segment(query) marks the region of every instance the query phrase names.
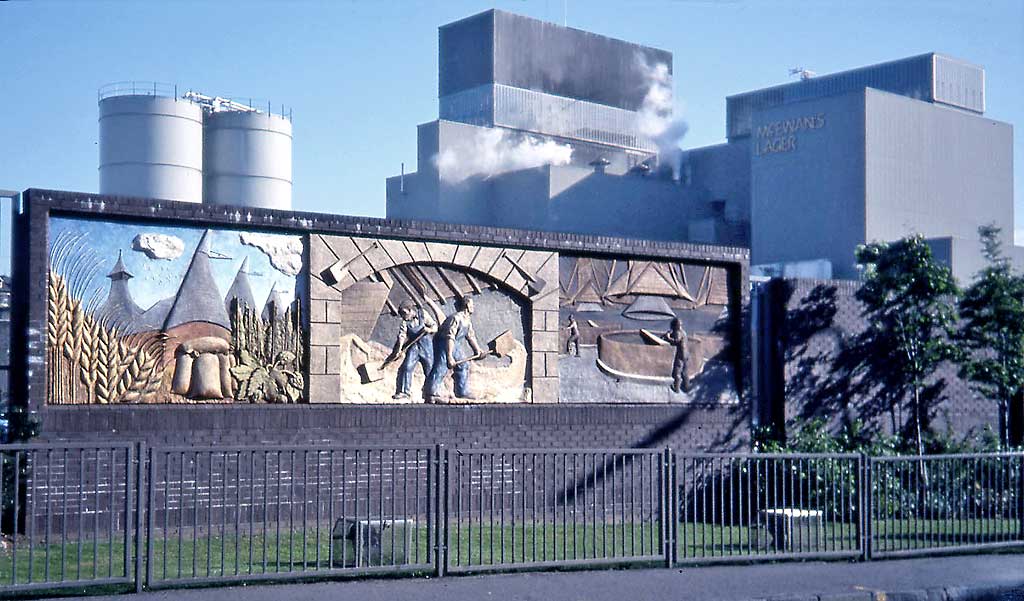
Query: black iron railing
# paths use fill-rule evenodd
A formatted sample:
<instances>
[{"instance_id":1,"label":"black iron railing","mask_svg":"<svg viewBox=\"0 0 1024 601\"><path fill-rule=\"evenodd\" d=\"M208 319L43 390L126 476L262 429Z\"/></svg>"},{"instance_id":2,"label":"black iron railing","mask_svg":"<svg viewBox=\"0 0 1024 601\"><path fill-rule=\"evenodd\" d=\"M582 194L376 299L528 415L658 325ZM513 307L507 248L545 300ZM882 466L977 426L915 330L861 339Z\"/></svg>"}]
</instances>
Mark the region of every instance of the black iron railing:
<instances>
[{"instance_id":1,"label":"black iron railing","mask_svg":"<svg viewBox=\"0 0 1024 601\"><path fill-rule=\"evenodd\" d=\"M282 580L381 572L433 574L607 564L667 565L802 558L861 558L972 551L1024 545L1024 453L881 457L846 454L746 454L676 453L666 449L447 449L442 446L402 447L258 446L234 447L157 447L123 444L25 444L0 446L0 593L97 585L142 589L231 581Z\"/></svg>"}]
</instances>

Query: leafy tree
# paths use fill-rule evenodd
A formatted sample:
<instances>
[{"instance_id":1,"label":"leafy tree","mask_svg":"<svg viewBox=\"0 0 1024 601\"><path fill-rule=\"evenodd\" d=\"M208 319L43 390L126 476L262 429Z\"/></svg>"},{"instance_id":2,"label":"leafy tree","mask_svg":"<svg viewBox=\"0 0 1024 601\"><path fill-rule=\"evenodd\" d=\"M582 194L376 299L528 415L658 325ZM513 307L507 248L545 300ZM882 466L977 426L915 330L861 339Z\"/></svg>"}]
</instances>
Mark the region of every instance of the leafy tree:
<instances>
[{"instance_id":1,"label":"leafy tree","mask_svg":"<svg viewBox=\"0 0 1024 601\"><path fill-rule=\"evenodd\" d=\"M863 268L863 281L855 296L865 306L862 315L868 323L858 342L868 369L863 375L868 378L878 377L888 389L890 402L897 406L909 397L911 413L911 429L918 454L924 454L923 429L928 418L927 397L936 398L945 383L930 381L942 362L957 358L958 352L953 340L956 318L955 299L960 293L949 268L936 261L922 235L914 235L892 243L873 243L859 247L856 252L856 260Z\"/></svg>"},{"instance_id":2,"label":"leafy tree","mask_svg":"<svg viewBox=\"0 0 1024 601\"><path fill-rule=\"evenodd\" d=\"M17 501L24 506L26 490L24 484L30 477L30 462L24 458L16 463L15 456L25 451L6 451L0 453L0 506L0 532L7 534L14 532L16 528L14 506ZM38 434L39 422L24 406L7 403L0 410L0 419L5 427L2 443L18 443L28 441ZM15 482L20 482L20 488L15 486Z\"/></svg>"},{"instance_id":3,"label":"leafy tree","mask_svg":"<svg viewBox=\"0 0 1024 601\"><path fill-rule=\"evenodd\" d=\"M968 353L961 364L961 376L970 381L974 389L987 398L998 403L1000 415L999 436L1003 445L1009 445L1009 409L1011 401L1024 388L1024 278L1012 270L1008 260L1003 256L999 239L1000 228L990 224L979 228L983 254L989 264L977 274L971 286L967 288L959 304L959 309L962 320L959 337Z\"/></svg>"}]
</instances>

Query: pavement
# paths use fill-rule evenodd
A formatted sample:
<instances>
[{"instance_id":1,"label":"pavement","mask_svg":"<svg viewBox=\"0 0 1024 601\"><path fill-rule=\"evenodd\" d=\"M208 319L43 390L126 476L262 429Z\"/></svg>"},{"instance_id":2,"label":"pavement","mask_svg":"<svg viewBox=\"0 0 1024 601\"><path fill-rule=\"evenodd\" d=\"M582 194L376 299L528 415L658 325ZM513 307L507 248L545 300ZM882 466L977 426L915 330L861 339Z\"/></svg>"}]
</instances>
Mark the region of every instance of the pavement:
<instances>
[{"instance_id":1,"label":"pavement","mask_svg":"<svg viewBox=\"0 0 1024 601\"><path fill-rule=\"evenodd\" d=\"M528 572L437 578L368 579L325 582L256 585L158 591L132 595L79 597L84 600L137 601L321 601L342 599L364 601L413 601L441 599L451 601L509 600L520 601L845 601L1024 601L1024 553L923 558L862 562L798 562L769 564L556 572Z\"/></svg>"}]
</instances>

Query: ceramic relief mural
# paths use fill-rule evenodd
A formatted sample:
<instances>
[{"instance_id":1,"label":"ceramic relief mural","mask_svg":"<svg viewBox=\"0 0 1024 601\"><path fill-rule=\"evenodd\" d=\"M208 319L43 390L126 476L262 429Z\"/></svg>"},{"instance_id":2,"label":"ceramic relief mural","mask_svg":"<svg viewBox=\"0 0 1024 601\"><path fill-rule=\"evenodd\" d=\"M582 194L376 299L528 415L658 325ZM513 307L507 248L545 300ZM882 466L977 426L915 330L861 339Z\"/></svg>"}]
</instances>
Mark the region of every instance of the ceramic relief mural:
<instances>
[{"instance_id":1,"label":"ceramic relief mural","mask_svg":"<svg viewBox=\"0 0 1024 601\"><path fill-rule=\"evenodd\" d=\"M735 392L735 361L729 341L732 330L727 273L724 268L681 262L612 259L562 256L560 265L561 351L561 384L563 401L573 397L583 400L593 398L609 401L658 402L728 402L737 400Z\"/></svg>"},{"instance_id":2,"label":"ceramic relief mural","mask_svg":"<svg viewBox=\"0 0 1024 601\"><path fill-rule=\"evenodd\" d=\"M50 224L47 335L48 402L52 404L171 403L294 403L304 401L306 354L303 341L303 315L295 290L302 288L303 241L301 236L52 217Z\"/></svg>"},{"instance_id":3,"label":"ceramic relief mural","mask_svg":"<svg viewBox=\"0 0 1024 601\"><path fill-rule=\"evenodd\" d=\"M310 258L310 391L315 402L456 404L534 402L539 395L547 402L557 401L557 253L462 244L413 242L345 236L312 235Z\"/></svg>"},{"instance_id":4,"label":"ceramic relief mural","mask_svg":"<svg viewBox=\"0 0 1024 601\"><path fill-rule=\"evenodd\" d=\"M47 333L47 385L50 404L183 403L336 403L365 404L596 403L727 403L737 401L733 315L728 312L730 292L725 268L685 262L597 258L555 252L451 242L427 242L313 233L295 235L53 216L50 221Z\"/></svg>"}]
</instances>

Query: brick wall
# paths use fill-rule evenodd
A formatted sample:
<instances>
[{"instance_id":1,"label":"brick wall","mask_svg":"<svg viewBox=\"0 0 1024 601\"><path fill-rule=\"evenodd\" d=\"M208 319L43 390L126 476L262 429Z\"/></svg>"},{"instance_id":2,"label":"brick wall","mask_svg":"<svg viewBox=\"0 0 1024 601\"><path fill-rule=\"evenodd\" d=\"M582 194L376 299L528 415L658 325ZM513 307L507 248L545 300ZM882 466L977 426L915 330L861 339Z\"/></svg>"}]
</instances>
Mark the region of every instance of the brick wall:
<instances>
[{"instance_id":1,"label":"brick wall","mask_svg":"<svg viewBox=\"0 0 1024 601\"><path fill-rule=\"evenodd\" d=\"M187 405L49 406L45 404L45 348L48 220L51 214L146 220L175 224L257 228L268 231L389 238L563 252L599 257L688 260L726 268L732 292L729 311L741 316L747 303L748 250L736 248L402 220L392 220L213 206L30 189L24 196L24 210L16 216L13 238L15 258L12 348L19 350L12 361L14 398L21 399L40 420L43 440L145 440L154 444L207 444L230 445L262 443L297 444L328 442L339 444L445 444L462 446L549 447L568 446L601 447L671 446L682 449L724 449L743 445L748 436L748 414L745 393L738 404L706 405L582 405L360 406L338 405ZM545 330L553 329L557 314L553 307L536 307L530 319L544 318ZM311 316L329 322L330 306L310 306ZM740 320L736 320L734 338L747 345ZM545 375L557 369L556 356L543 365ZM746 367L738 364L739 381L746 383Z\"/></svg>"},{"instance_id":2,"label":"brick wall","mask_svg":"<svg viewBox=\"0 0 1024 601\"><path fill-rule=\"evenodd\" d=\"M767 344L759 344L760 349L775 347L778 354L769 353L762 364L769 373L761 382L762 394L774 421L791 421L797 417L827 416L836 421L844 417L867 419L885 431L891 431L891 420L888 412L881 412L875 397L861 393L843 379L844 370L836 365L837 354L845 342L863 330L862 306L854 297L860 282L843 280L777 279L770 282L762 299L772 307L763 312L771 316L762 332L769 337ZM994 403L976 394L957 376L957 365L945 364L937 372L936 377L946 383L941 400L933 406L932 425L938 432L950 428L960 436L989 424L995 430L998 425L998 409ZM906 408L901 421L909 420Z\"/></svg>"},{"instance_id":3,"label":"brick wall","mask_svg":"<svg viewBox=\"0 0 1024 601\"><path fill-rule=\"evenodd\" d=\"M593 447L613 448L666 447L689 450L731 449L744 444L748 433L746 406L615 405L587 406L560 405L496 406L355 406L333 405L290 406L200 406L152 405L104 407L88 406L48 408L44 413L43 440L93 441L119 439L143 440L150 444L180 445L185 444L226 446L252 444L420 445L440 443L462 447L520 448Z\"/></svg>"}]
</instances>

